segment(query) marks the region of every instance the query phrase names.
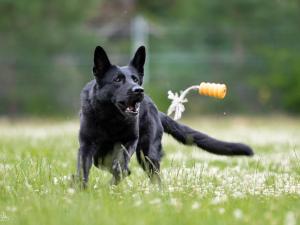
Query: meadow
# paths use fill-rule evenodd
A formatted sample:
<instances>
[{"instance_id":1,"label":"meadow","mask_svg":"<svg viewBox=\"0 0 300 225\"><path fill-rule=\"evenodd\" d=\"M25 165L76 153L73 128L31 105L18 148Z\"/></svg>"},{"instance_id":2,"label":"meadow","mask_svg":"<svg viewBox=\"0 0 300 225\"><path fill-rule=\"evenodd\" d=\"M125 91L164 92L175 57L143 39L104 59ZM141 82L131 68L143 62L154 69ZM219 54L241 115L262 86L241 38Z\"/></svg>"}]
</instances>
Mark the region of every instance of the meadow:
<instances>
[{"instance_id":1,"label":"meadow","mask_svg":"<svg viewBox=\"0 0 300 225\"><path fill-rule=\"evenodd\" d=\"M92 224L126 225L169 224L210 224L215 225L224 224L274 224L295 225L300 223L300 119L276 115L267 117L234 117L226 116L183 119L183 122L215 137L230 141L245 142L252 146L256 153L254 157L228 157L212 155L194 147L187 147L179 144L170 137L164 136L164 155L161 172L162 186L152 185L144 172L138 165L134 155L130 166L132 174L118 186L109 186L111 174L92 167L88 190L80 190L72 181L72 176L75 172L78 145L77 136L79 124L77 120L57 121L41 120L11 121L0 119L0 224L41 224L45 225Z\"/></svg>"}]
</instances>

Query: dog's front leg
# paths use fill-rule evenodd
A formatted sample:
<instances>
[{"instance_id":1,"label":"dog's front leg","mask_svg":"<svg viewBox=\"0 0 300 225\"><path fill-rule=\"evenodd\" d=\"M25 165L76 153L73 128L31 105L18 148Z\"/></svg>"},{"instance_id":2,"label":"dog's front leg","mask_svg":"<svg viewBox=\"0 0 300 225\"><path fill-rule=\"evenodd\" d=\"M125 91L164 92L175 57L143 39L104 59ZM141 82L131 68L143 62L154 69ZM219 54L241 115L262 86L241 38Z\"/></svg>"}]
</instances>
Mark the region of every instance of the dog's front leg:
<instances>
[{"instance_id":1,"label":"dog's front leg","mask_svg":"<svg viewBox=\"0 0 300 225\"><path fill-rule=\"evenodd\" d=\"M89 176L89 172L92 165L92 156L93 150L92 146L81 145L78 152L77 171L77 175L79 178L80 182L82 182L84 188L88 187L87 186Z\"/></svg>"},{"instance_id":2,"label":"dog's front leg","mask_svg":"<svg viewBox=\"0 0 300 225\"><path fill-rule=\"evenodd\" d=\"M129 163L132 156L136 150L138 141L138 139L135 140L131 142L129 142L123 146L124 162L124 166L126 170L127 170L129 174L127 175L130 175L131 171L130 173L129 167Z\"/></svg>"},{"instance_id":3,"label":"dog's front leg","mask_svg":"<svg viewBox=\"0 0 300 225\"><path fill-rule=\"evenodd\" d=\"M117 184L125 177L130 175L131 173L130 169L129 168L129 163L131 158L133 154L136 150L138 139L129 142L124 145L121 145L121 150L119 156L115 159L114 159L112 167L113 175L113 177L112 184L116 185Z\"/></svg>"}]
</instances>

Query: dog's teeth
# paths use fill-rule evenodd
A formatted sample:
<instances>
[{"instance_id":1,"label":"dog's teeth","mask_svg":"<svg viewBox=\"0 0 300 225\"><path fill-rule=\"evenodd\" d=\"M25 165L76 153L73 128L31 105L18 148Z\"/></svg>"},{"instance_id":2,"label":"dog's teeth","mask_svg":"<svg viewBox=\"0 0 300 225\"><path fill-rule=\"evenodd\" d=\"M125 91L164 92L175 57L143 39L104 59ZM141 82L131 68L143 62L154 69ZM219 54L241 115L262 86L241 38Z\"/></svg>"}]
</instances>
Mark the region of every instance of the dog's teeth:
<instances>
[{"instance_id":1,"label":"dog's teeth","mask_svg":"<svg viewBox=\"0 0 300 225\"><path fill-rule=\"evenodd\" d=\"M137 113L139 112L140 105L137 103L132 106L128 106L125 110L126 112Z\"/></svg>"},{"instance_id":2,"label":"dog's teeth","mask_svg":"<svg viewBox=\"0 0 300 225\"><path fill-rule=\"evenodd\" d=\"M136 109L134 107L130 106L129 105L126 109L126 111L134 111Z\"/></svg>"}]
</instances>

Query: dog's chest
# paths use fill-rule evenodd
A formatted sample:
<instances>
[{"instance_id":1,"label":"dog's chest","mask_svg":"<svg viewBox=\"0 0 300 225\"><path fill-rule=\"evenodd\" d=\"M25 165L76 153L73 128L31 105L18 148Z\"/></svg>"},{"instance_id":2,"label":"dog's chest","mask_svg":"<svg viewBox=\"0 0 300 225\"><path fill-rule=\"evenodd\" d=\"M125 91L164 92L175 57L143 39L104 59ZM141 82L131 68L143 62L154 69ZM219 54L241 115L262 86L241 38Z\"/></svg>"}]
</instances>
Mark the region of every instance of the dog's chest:
<instances>
[{"instance_id":1,"label":"dog's chest","mask_svg":"<svg viewBox=\"0 0 300 225\"><path fill-rule=\"evenodd\" d=\"M103 142L104 143L122 143L124 144L131 140L139 138L138 137L139 130L138 127L132 127L122 126L122 124L118 124L120 125L108 126L100 126L94 129L93 130L92 140L90 140L96 144L96 145L101 146Z\"/></svg>"}]
</instances>

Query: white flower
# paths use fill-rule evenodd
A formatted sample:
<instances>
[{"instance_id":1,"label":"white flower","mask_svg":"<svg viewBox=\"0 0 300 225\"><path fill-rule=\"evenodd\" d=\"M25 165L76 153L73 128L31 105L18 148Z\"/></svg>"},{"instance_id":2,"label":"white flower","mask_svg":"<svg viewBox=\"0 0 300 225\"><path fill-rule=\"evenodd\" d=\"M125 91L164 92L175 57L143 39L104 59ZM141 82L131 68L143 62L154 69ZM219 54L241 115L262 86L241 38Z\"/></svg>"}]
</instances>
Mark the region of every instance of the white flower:
<instances>
[{"instance_id":1,"label":"white flower","mask_svg":"<svg viewBox=\"0 0 300 225\"><path fill-rule=\"evenodd\" d=\"M241 209L235 209L233 213L234 217L237 219L241 219L243 217L243 213Z\"/></svg>"},{"instance_id":2,"label":"white flower","mask_svg":"<svg viewBox=\"0 0 300 225\"><path fill-rule=\"evenodd\" d=\"M67 193L71 195L73 195L75 193L75 189L71 188L69 188L68 190L67 188Z\"/></svg>"},{"instance_id":3,"label":"white flower","mask_svg":"<svg viewBox=\"0 0 300 225\"><path fill-rule=\"evenodd\" d=\"M175 198L171 198L170 201L170 205L172 205L176 207L180 207L181 206L181 202L177 199Z\"/></svg>"},{"instance_id":4,"label":"white flower","mask_svg":"<svg viewBox=\"0 0 300 225\"><path fill-rule=\"evenodd\" d=\"M218 210L220 214L224 214L225 210L224 208L219 208L219 210Z\"/></svg>"},{"instance_id":5,"label":"white flower","mask_svg":"<svg viewBox=\"0 0 300 225\"><path fill-rule=\"evenodd\" d=\"M134 202L134 206L137 207L141 205L142 203L142 201L140 200L138 200Z\"/></svg>"},{"instance_id":6,"label":"white flower","mask_svg":"<svg viewBox=\"0 0 300 225\"><path fill-rule=\"evenodd\" d=\"M194 211L195 210L199 208L200 208L200 204L198 202L194 202L191 207Z\"/></svg>"},{"instance_id":7,"label":"white flower","mask_svg":"<svg viewBox=\"0 0 300 225\"><path fill-rule=\"evenodd\" d=\"M286 215L284 223L286 225L296 225L296 220L295 216L293 212L289 211Z\"/></svg>"},{"instance_id":8,"label":"white flower","mask_svg":"<svg viewBox=\"0 0 300 225\"><path fill-rule=\"evenodd\" d=\"M233 197L238 198L243 198L244 196L244 194L242 192L238 191L234 193L233 192Z\"/></svg>"},{"instance_id":9,"label":"white flower","mask_svg":"<svg viewBox=\"0 0 300 225\"><path fill-rule=\"evenodd\" d=\"M58 183L58 178L56 177L53 178L53 182L56 186Z\"/></svg>"},{"instance_id":10,"label":"white flower","mask_svg":"<svg viewBox=\"0 0 300 225\"><path fill-rule=\"evenodd\" d=\"M6 209L7 211L12 212L16 212L17 210L18 209L14 206L7 206Z\"/></svg>"},{"instance_id":11,"label":"white flower","mask_svg":"<svg viewBox=\"0 0 300 225\"><path fill-rule=\"evenodd\" d=\"M211 204L216 205L224 202L228 199L226 195L224 194L222 195L220 194L218 195L214 198L212 199Z\"/></svg>"},{"instance_id":12,"label":"white flower","mask_svg":"<svg viewBox=\"0 0 300 225\"><path fill-rule=\"evenodd\" d=\"M161 203L161 199L157 198L156 198L152 200L148 203L153 204L160 204Z\"/></svg>"}]
</instances>

